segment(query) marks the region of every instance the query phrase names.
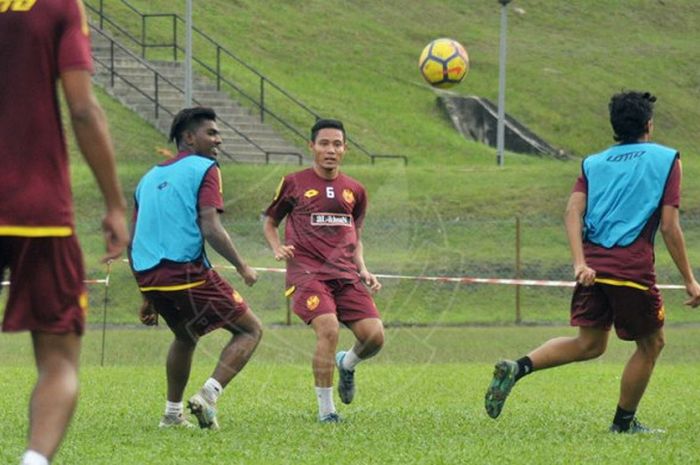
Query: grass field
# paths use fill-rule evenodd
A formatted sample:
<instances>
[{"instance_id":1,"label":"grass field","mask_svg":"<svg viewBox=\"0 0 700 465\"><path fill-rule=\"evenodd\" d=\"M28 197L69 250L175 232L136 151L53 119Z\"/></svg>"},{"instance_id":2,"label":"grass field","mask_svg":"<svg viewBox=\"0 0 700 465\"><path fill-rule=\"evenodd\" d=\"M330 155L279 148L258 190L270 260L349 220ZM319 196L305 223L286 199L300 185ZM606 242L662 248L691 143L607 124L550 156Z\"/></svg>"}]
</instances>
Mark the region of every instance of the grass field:
<instances>
[{"instance_id":1,"label":"grass field","mask_svg":"<svg viewBox=\"0 0 700 465\"><path fill-rule=\"evenodd\" d=\"M574 333L572 328L466 328L399 328L388 330L386 348L376 359L358 368L358 395L352 406L337 405L346 422L338 425L317 425L309 362L314 337L307 328L288 329L268 328L255 358L226 391L220 402L221 431L161 431L156 427L164 405L164 357L170 337L166 330L114 330L107 333L108 356L104 367L99 366L101 341L99 331L89 331L84 346L81 399L72 427L54 464L189 464L193 463L302 464L458 464L469 463L492 464L600 464L636 463L691 464L700 460L700 447L696 440L696 409L700 396L694 384L700 373L696 360L700 354L700 327L670 328L667 333L668 344L640 409L641 420L668 431L663 436L615 436L606 432L614 412L621 369L633 346L615 340L601 359L535 374L517 386L499 420L490 420L483 410L483 393L491 377L492 362L501 357L517 357L551 336ZM26 401L34 377L27 335L0 335L0 386L6 394L0 401L0 463L14 463L22 452L26 425ZM195 360L189 394L208 376L225 337L216 333L203 339ZM350 344L350 332L342 331L341 346Z\"/></svg>"},{"instance_id":2,"label":"grass field","mask_svg":"<svg viewBox=\"0 0 700 465\"><path fill-rule=\"evenodd\" d=\"M696 437L700 344L700 312L683 308L681 291L665 292L668 312L668 343L639 412L643 422L669 430L666 435L649 437L612 436L606 432L614 411L622 366L633 347L614 340L602 359L536 374L519 385L500 419L493 421L483 411L483 395L496 359L519 356L551 336L574 333L571 328L552 326L566 321L569 296L567 289L522 288L523 326L514 326L514 288L497 286L462 286L386 280L376 302L390 326L385 351L358 371L359 393L353 406L339 406L346 421L339 425L317 425L309 362L314 336L294 319L292 328L279 328L286 318L281 275L264 274L254 289L240 289L267 327L254 359L221 399L221 432L161 431L156 427L164 405L164 359L170 337L166 329L133 329L139 294L125 265L114 265L109 295L107 332L102 353L103 287L91 287L90 331L84 340L81 399L73 425L54 465L85 464L416 464L700 464L700 447ZM312 0L303 3L212 0L195 4L195 23L322 114L344 118L351 133L373 152L408 154L408 168L386 161L370 167L364 157L350 151L344 170L367 185L371 203L365 227L366 260L372 272L510 278L515 274L514 219L522 218L523 278L570 279L571 269L561 218L566 199L579 169L579 161L562 162L508 153L504 169L496 168L494 150L460 137L435 104L436 94L420 81L415 62L423 45L437 36L451 36L466 44L473 62L470 76L454 92L497 99L498 5L494 0L401 2L396 0L347 2ZM700 264L700 165L695 141L699 91L698 7L693 0L655 2L596 0L574 3L534 0L515 3L527 10L524 17L511 13L509 30L508 111L556 146L580 156L612 143L605 107L610 94L624 88L648 88L658 95L656 140L682 150L685 178L681 211L692 264ZM259 218L281 176L299 167L224 165L225 225L253 266L277 266L263 240ZM0 334L0 412L0 463L15 464L24 447L27 401L35 376L28 336ZM120 178L129 201L139 177L159 159L154 149L169 146L164 136L98 89L114 137ZM70 140L77 223L90 278L102 278L106 269L97 262L103 248L99 225L103 205L91 175ZM197 353L189 394L208 376L224 339L217 334L204 338ZM678 282L678 275L659 237L657 255L660 282ZM146 12L184 10L183 1L131 0ZM223 275L242 288L236 275L226 270ZM350 345L349 332L343 331L342 346ZM127 14L120 1L107 3Z\"/></svg>"}]
</instances>

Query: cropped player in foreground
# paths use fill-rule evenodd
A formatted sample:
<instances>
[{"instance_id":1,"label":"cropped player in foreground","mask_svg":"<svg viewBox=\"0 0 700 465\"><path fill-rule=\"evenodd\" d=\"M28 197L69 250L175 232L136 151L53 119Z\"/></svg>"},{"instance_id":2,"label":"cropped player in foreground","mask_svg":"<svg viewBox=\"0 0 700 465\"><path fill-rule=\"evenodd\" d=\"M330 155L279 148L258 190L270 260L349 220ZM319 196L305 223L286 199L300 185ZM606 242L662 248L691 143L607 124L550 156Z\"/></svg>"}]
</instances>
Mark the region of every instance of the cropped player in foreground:
<instances>
[{"instance_id":1,"label":"cropped player in foreground","mask_svg":"<svg viewBox=\"0 0 700 465\"><path fill-rule=\"evenodd\" d=\"M204 248L205 241L235 267L247 285L252 286L257 280L257 273L243 261L220 220L223 204L221 176L216 159L222 141L216 122L216 113L210 108L196 107L182 110L174 117L169 137L176 143L179 152L177 156L152 168L140 181L135 192L135 210L130 256L131 267L145 300L140 312L141 321L147 325L156 324L158 315L163 317L174 334L166 362L167 388L166 410L159 427L192 426L183 415L183 396L190 374L192 359L199 337L219 328L229 331L233 336L223 349L213 373L200 390L189 399L188 406L197 419L201 428L218 429L216 404L225 387L242 370L256 348L262 335L261 324L240 295L212 269Z\"/></svg>"},{"instance_id":2,"label":"cropped player in foreground","mask_svg":"<svg viewBox=\"0 0 700 465\"><path fill-rule=\"evenodd\" d=\"M105 261L119 257L128 241L125 214L126 205L116 174L114 155L105 116L92 91L89 31L82 4L78 0L16 1L0 2L0 149L0 276L9 268L11 284L2 327L3 331L30 331L38 374L38 378L30 399L28 445L21 463L25 465L47 465L57 451L74 411L78 395L78 366L87 302L83 258L75 231L67 153L58 102L58 80L63 92L80 150L91 169L104 198L106 211L102 224L106 245Z\"/></svg>"},{"instance_id":3,"label":"cropped player in foreground","mask_svg":"<svg viewBox=\"0 0 700 465\"><path fill-rule=\"evenodd\" d=\"M622 373L619 402L609 431L617 433L646 433L663 432L642 425L636 417L636 412L664 343L664 305L655 281L653 240L659 226L667 248L683 279L689 299L685 303L693 307L700 305L700 286L694 276L687 256L684 237L679 221L681 165L677 150L650 142L653 126L653 104L657 99L648 93L628 92L614 95L609 103L610 119L617 144L584 160L581 174L574 187L566 209L565 222L577 284L573 292L570 324L579 327L578 336L551 339L517 361L503 360L496 364L493 379L486 393L485 406L490 417L497 418L514 384L523 377L535 371L599 357L605 350L612 325L621 339L636 342L636 349Z\"/></svg>"},{"instance_id":4,"label":"cropped player in foreground","mask_svg":"<svg viewBox=\"0 0 700 465\"><path fill-rule=\"evenodd\" d=\"M291 298L294 312L315 330L317 344L312 364L320 422L331 423L340 421L334 405L332 389L334 365L338 367L339 375L338 392L343 403L350 404L355 394L354 373L358 363L377 354L384 343L383 325L370 293L378 291L382 285L365 267L361 234L367 203L367 196L364 188L359 182L340 172L340 166L347 147L345 130L341 121L324 119L315 123L311 130L310 148L314 158L313 167L285 176L265 214L264 234L277 260L287 260L287 296ZM335 354L339 335L339 321L348 326L357 338L352 348ZM285 243L279 241L278 226L286 216Z\"/></svg>"}]
</instances>

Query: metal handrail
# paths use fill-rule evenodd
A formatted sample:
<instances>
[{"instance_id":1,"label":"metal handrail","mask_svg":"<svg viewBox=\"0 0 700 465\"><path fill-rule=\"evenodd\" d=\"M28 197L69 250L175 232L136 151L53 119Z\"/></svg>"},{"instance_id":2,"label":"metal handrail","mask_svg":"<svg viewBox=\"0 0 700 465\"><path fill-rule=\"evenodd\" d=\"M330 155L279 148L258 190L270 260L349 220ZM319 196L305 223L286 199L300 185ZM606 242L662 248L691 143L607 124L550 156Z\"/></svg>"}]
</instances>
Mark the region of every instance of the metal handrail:
<instances>
[{"instance_id":1,"label":"metal handrail","mask_svg":"<svg viewBox=\"0 0 700 465\"><path fill-rule=\"evenodd\" d=\"M149 63L141 58L130 50L119 43L109 35L95 26L91 25L92 30L108 40L110 44L110 63L107 64L95 56L95 61L110 71L110 85L114 88L114 76L118 77L131 88L135 90L154 104L154 114L157 119L159 111L163 110L171 116L174 116L173 112L160 103L158 96L159 81L163 81L171 87L181 93L184 93L184 90L161 73ZM144 91L125 76L119 73L114 65L114 49L116 47L149 71L153 73L155 85L155 98ZM239 130L226 121L219 118L218 122L230 129L252 146L260 151L268 164L271 155L280 155L279 152L266 150ZM295 156L301 165L303 157L298 153L290 152L284 154L287 156ZM224 149L220 151L229 159L235 161L234 157ZM194 103L199 105L200 104L195 98Z\"/></svg>"},{"instance_id":2,"label":"metal handrail","mask_svg":"<svg viewBox=\"0 0 700 465\"><path fill-rule=\"evenodd\" d=\"M265 115L270 116L287 129L306 142L306 135L283 117L269 109L265 104L265 84L278 92L285 98L317 120L321 118L320 115L256 69L230 51L224 48L207 34L195 26L191 29L209 43L216 48L216 64L212 67L193 55L193 61L216 77L217 90L221 90L221 83L225 84L259 109L261 122L264 122ZM177 60L178 51L184 52L184 48L179 45L177 39L177 21L185 24L185 20L179 15L175 13L143 13L126 0L120 1L130 9L141 17L141 40L128 33L124 34L141 49L142 57L146 59L146 52L148 48L156 48L173 47L173 59ZM222 52L252 73L260 79L260 94L258 99L249 95L242 89L221 75L221 60ZM173 17L172 44L146 44L146 37L147 19L153 17ZM373 165L376 158L393 158L402 159L405 165L409 162L405 155L391 155L373 154L353 138L348 136L348 142L369 158ZM100 27L102 27L104 14L103 0L99 0L99 9L85 2L86 6L100 16ZM109 24L115 25L113 21L108 20Z\"/></svg>"}]
</instances>

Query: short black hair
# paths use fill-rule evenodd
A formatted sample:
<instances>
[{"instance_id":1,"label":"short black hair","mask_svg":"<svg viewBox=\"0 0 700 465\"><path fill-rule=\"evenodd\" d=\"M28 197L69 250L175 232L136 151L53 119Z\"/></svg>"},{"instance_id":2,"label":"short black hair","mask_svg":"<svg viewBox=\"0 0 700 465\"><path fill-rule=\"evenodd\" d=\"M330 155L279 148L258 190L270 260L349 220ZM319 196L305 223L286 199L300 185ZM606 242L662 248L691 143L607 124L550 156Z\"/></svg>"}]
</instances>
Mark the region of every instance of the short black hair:
<instances>
[{"instance_id":1,"label":"short black hair","mask_svg":"<svg viewBox=\"0 0 700 465\"><path fill-rule=\"evenodd\" d=\"M207 120L216 121L216 113L211 107L199 107L185 108L178 112L175 116L171 125L169 136L169 140L175 142L176 146L179 146L182 139L182 134L186 131L193 131L202 123L200 122Z\"/></svg>"},{"instance_id":2,"label":"short black hair","mask_svg":"<svg viewBox=\"0 0 700 465\"><path fill-rule=\"evenodd\" d=\"M338 120L332 119L320 119L315 122L311 129L310 138L311 143L315 141L319 131L323 129L329 128L341 130L343 134L343 140L345 141L346 137L346 133L342 122Z\"/></svg>"},{"instance_id":3,"label":"short black hair","mask_svg":"<svg viewBox=\"0 0 700 465\"><path fill-rule=\"evenodd\" d=\"M648 123L652 119L656 97L648 92L628 91L613 95L609 103L610 122L614 132L614 140L620 142L634 142L639 140L648 130Z\"/></svg>"}]
</instances>

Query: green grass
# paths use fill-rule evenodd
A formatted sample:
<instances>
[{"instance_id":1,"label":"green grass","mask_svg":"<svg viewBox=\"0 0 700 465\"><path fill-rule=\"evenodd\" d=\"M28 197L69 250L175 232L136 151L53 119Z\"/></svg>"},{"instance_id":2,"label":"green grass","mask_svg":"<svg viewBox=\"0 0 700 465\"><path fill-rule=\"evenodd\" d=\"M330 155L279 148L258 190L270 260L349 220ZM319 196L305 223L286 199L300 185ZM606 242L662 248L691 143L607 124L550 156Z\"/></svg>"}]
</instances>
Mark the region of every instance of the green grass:
<instances>
[{"instance_id":1,"label":"green grass","mask_svg":"<svg viewBox=\"0 0 700 465\"><path fill-rule=\"evenodd\" d=\"M358 369L359 392L352 406L337 405L346 422L337 426L317 425L309 364L314 337L309 329L268 329L253 360L227 390L220 402L221 431L214 433L199 431L159 431L156 426L164 405L164 358L170 336L166 330L116 330L107 332L106 367L100 367L100 332L89 331L83 352L81 400L72 427L54 463L135 464L237 463L304 464L407 463L436 464L477 463L650 463L678 464L693 463L700 451L694 435L695 411L700 395L692 383L700 374L696 361L700 353L698 327L668 329L668 343L639 411L644 422L669 430L664 436L643 437L613 436L606 432L614 411L622 365L633 349L631 344L612 340L608 352L599 360L536 373L516 387L501 417L493 422L483 411L483 393L491 377L491 363L501 357L517 357L550 337L575 333L570 327L522 328L399 328L388 330L386 347L378 357ZM0 387L15 394L0 399L4 420L0 425L0 462L14 464L24 445L27 400L34 377L27 335L0 335ZM207 377L226 337L216 333L203 339L196 355L189 394ZM350 332L342 331L341 347L350 343Z\"/></svg>"},{"instance_id":2,"label":"green grass","mask_svg":"<svg viewBox=\"0 0 700 465\"><path fill-rule=\"evenodd\" d=\"M435 105L436 93L423 83L417 69L418 56L425 44L438 37L451 37L465 44L471 56L471 72L454 93L497 99L500 6L492 0L403 2L398 0L352 2L311 0L301 5L278 0L266 2L264 7L254 0L214 0L194 5L194 23L225 47L322 114L346 119L350 132L374 153L401 153L410 156L412 165L494 165L493 151L459 137ZM648 88L659 96L657 127L660 141L677 146L687 155L696 156L694 123L700 115L696 102L700 96L700 78L694 66L700 59L697 27L700 15L693 0L657 2L594 0L574 4L536 0L509 7L507 90L507 111L554 145L581 156L597 150L611 140L605 107L611 94L623 88ZM132 4L147 13L174 12L184 16L184 3L164 0L131 0ZM249 77L231 60L223 60L222 70L252 95L257 97L259 82ZM171 42L171 18L150 19L148 43ZM288 106L269 86L265 98L305 129L311 124L308 117ZM140 35L140 18L115 2L105 4L108 13L125 21L134 35ZM195 36L195 53L214 62L215 49ZM153 52L148 57L169 57L171 51ZM520 164L516 157L507 158L506 164ZM515 14L514 6L527 10L524 15ZM184 32L180 29L179 44L184 44Z\"/></svg>"},{"instance_id":3,"label":"green grass","mask_svg":"<svg viewBox=\"0 0 700 465\"><path fill-rule=\"evenodd\" d=\"M323 114L345 118L350 132L374 152L404 153L412 157L408 168L387 160L371 166L351 148L344 170L365 184L371 197L364 238L367 263L372 271L388 274L467 276L513 278L516 273L515 217L521 218L521 277L536 279L571 279L570 257L561 219L565 203L579 168L578 161L562 162L508 153L505 168L496 168L494 150L460 138L435 105L435 93L421 83L414 61L425 43L437 35L457 38L468 46L474 68L456 92L495 98L497 85L498 5L490 0L471 2L362 2L357 3L309 1L300 6L272 0L263 8L250 0L242 0L223 8L221 0L196 4L194 18L208 33ZM509 30L508 110L552 143L580 156L611 143L606 112L608 96L621 88L648 87L660 96L656 121L658 140L682 149L685 179L681 211L692 264L699 264L700 184L690 181L700 176L692 122L697 120L698 79L688 64L698 62L697 29L699 11L690 0L669 3L595 0L581 5L553 4L540 0L527 3L524 17L511 12ZM499 286L456 286L387 281L377 300L386 320L393 323L511 323L514 318L514 288ZM223 220L244 256L255 266L276 266L261 234L260 213L267 205L280 177L298 166L246 166L223 164L226 210ZM164 137L114 100L98 92L111 122L122 182L129 202L139 178L159 159L155 148L169 146ZM99 226L102 204L89 171L71 150L78 230L84 247L90 277L104 277L104 267L98 263L103 248ZM522 290L522 319L537 322L567 321L568 292L534 288ZM254 289L240 289L267 323L285 321L282 277L266 274ZM139 298L133 279L123 266L114 266L108 316L115 323L132 321ZM660 239L657 246L657 271L661 283L678 283L679 276ZM666 293L670 316L680 322L698 320L696 314L683 308L679 291ZM147 12L182 10L180 3L134 0L133 4ZM91 288L92 322L101 321L103 289ZM166 38L170 26L153 20L151 42ZM108 12L136 24L119 2L107 3ZM312 28L301 28L301 17L314 19ZM227 277L240 286L235 274L227 272ZM257 90L257 82L241 82Z\"/></svg>"}]
</instances>

